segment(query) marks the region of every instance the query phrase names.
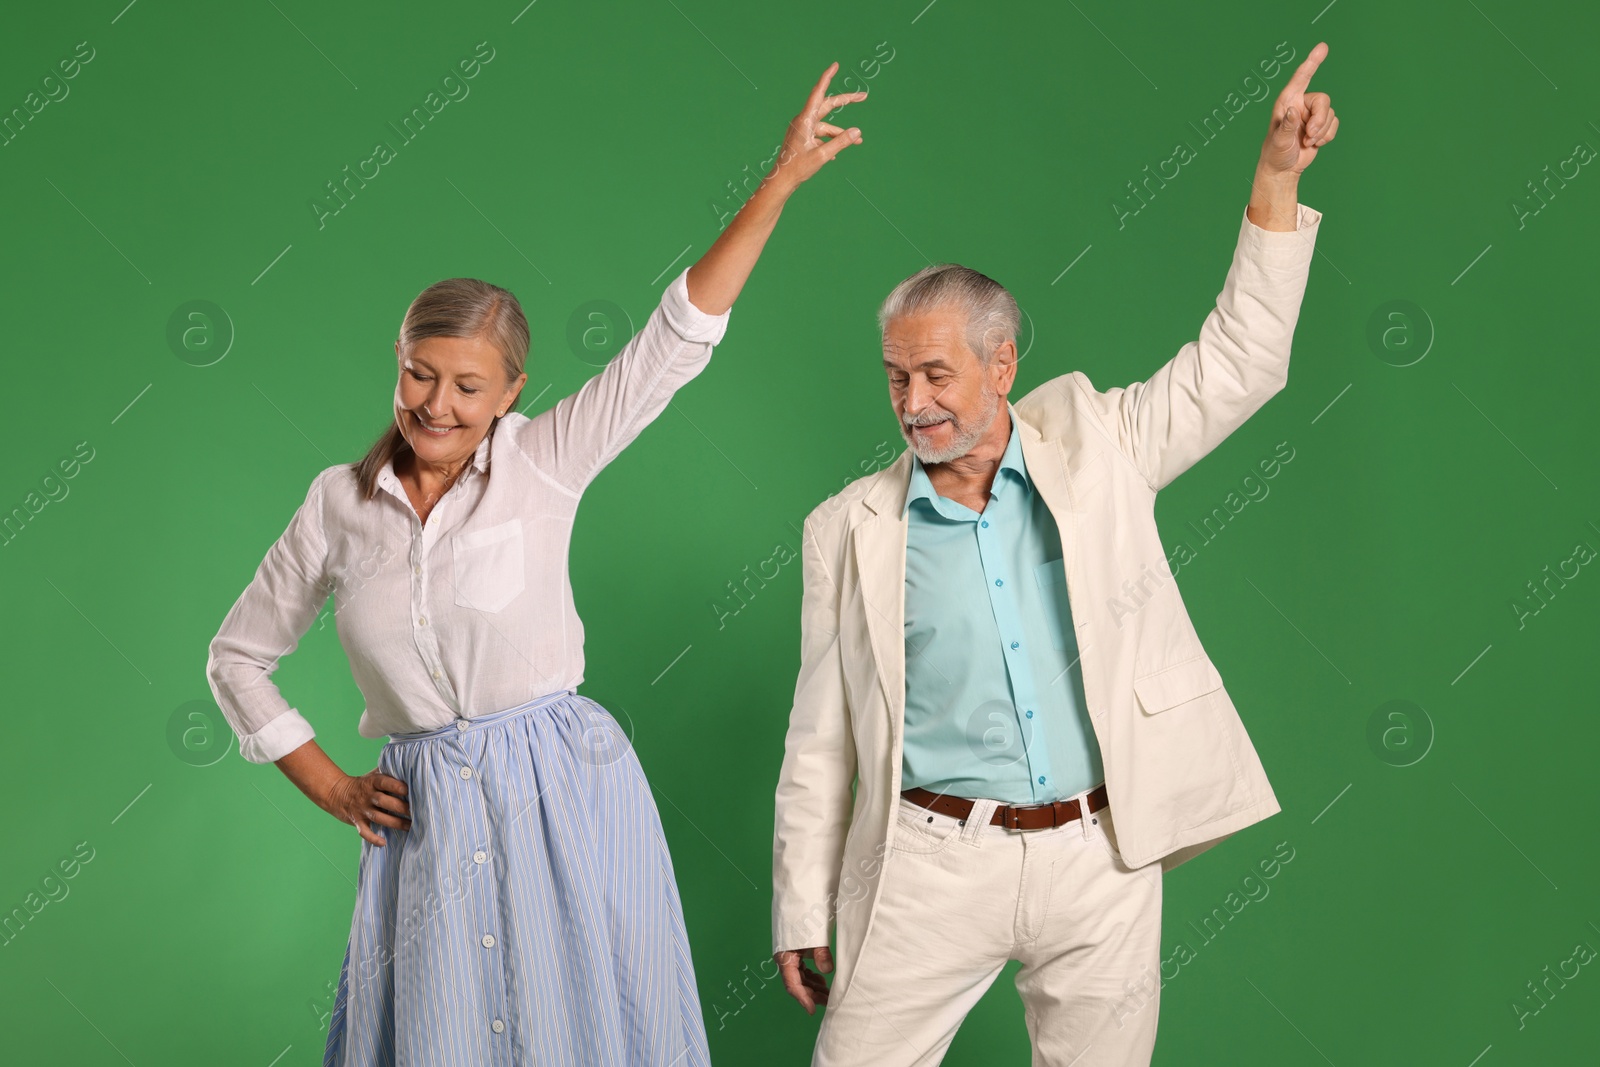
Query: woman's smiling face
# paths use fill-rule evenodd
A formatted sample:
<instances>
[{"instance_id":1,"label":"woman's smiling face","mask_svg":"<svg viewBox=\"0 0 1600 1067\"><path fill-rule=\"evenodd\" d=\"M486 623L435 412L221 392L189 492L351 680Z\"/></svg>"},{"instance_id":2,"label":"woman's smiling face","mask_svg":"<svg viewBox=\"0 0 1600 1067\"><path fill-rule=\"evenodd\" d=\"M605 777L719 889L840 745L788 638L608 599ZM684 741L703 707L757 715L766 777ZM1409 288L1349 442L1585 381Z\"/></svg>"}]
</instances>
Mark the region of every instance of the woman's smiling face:
<instances>
[{"instance_id":1,"label":"woman's smiling face","mask_svg":"<svg viewBox=\"0 0 1600 1067\"><path fill-rule=\"evenodd\" d=\"M396 341L399 376L395 397L395 421L420 461L449 468L471 457L483 439L495 417L507 411L527 379L525 372L509 383L504 377L503 360L498 350L482 338L433 337L416 342L409 356L403 356Z\"/></svg>"}]
</instances>

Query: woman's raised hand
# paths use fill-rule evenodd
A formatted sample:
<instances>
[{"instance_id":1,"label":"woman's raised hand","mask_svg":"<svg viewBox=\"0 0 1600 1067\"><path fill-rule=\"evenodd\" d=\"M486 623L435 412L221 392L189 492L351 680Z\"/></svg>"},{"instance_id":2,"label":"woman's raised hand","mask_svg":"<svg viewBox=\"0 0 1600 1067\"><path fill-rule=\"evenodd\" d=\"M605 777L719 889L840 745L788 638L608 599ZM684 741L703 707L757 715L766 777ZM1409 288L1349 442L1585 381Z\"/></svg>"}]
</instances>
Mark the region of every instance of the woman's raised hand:
<instances>
[{"instance_id":1,"label":"woman's raised hand","mask_svg":"<svg viewBox=\"0 0 1600 1067\"><path fill-rule=\"evenodd\" d=\"M346 775L334 782L321 806L337 818L356 827L363 839L377 846L384 846L386 842L383 836L373 829L373 823L406 831L411 828L409 804L404 798L407 792L406 784L375 769L361 776Z\"/></svg>"},{"instance_id":2,"label":"woman's raised hand","mask_svg":"<svg viewBox=\"0 0 1600 1067\"><path fill-rule=\"evenodd\" d=\"M842 128L824 120L824 116L843 105L867 99L866 91L827 96L827 86L840 65L835 61L825 71L811 92L802 111L790 123L776 163L767 178L785 183L791 190L807 179L851 144L862 143L861 131L856 127Z\"/></svg>"},{"instance_id":3,"label":"woman's raised hand","mask_svg":"<svg viewBox=\"0 0 1600 1067\"><path fill-rule=\"evenodd\" d=\"M829 66L808 96L804 109L790 123L774 164L707 252L688 269L686 283L690 304L707 315L721 315L731 307L751 273L789 196L809 177L851 144L862 142L859 128L842 129L822 118L841 105L866 99L865 91L827 96L827 85L839 67L837 61Z\"/></svg>"}]
</instances>

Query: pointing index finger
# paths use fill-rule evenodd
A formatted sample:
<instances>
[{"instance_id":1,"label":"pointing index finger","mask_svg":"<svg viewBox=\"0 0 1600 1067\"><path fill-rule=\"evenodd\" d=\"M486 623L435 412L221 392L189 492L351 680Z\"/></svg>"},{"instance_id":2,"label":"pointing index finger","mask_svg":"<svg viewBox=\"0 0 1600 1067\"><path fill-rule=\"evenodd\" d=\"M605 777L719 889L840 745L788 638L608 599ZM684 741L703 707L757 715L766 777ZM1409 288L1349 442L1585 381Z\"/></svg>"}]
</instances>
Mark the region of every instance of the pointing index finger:
<instances>
[{"instance_id":1,"label":"pointing index finger","mask_svg":"<svg viewBox=\"0 0 1600 1067\"><path fill-rule=\"evenodd\" d=\"M1327 54L1328 48L1326 42L1319 42L1294 72L1284 89L1284 93L1303 93L1309 84L1311 77Z\"/></svg>"}]
</instances>

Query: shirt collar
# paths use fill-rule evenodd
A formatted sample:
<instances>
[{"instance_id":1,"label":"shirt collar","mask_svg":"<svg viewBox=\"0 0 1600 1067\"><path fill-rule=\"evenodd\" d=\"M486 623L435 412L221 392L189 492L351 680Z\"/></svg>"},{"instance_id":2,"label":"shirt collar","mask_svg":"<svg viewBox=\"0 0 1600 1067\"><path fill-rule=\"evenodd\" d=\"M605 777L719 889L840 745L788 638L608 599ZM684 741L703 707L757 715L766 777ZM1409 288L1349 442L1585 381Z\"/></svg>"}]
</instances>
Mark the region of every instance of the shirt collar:
<instances>
[{"instance_id":1,"label":"shirt collar","mask_svg":"<svg viewBox=\"0 0 1600 1067\"><path fill-rule=\"evenodd\" d=\"M475 451L472 462L474 467L481 472L487 473L489 466L489 455L491 448L491 442L499 426L498 421L486 434Z\"/></svg>"},{"instance_id":2,"label":"shirt collar","mask_svg":"<svg viewBox=\"0 0 1600 1067\"><path fill-rule=\"evenodd\" d=\"M1014 409L1008 402L1007 406L1010 419L1010 433L1008 442L991 489L991 495L998 497L1008 479L1002 476L1009 470L1010 477L1020 484L1025 492L1032 492L1032 482L1027 472L1020 442L1020 434ZM912 452L912 470L903 514L908 511L912 500L926 499L937 508L938 494L932 485L919 458Z\"/></svg>"}]
</instances>

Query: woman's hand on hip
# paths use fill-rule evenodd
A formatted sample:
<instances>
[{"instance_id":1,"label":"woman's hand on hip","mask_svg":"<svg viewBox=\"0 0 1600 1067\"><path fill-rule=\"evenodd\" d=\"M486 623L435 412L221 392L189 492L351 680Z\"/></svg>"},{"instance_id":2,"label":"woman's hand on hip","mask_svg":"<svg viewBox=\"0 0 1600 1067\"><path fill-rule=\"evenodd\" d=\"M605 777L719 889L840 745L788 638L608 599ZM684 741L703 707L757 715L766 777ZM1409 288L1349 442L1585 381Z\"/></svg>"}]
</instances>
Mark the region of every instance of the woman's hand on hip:
<instances>
[{"instance_id":1,"label":"woman's hand on hip","mask_svg":"<svg viewBox=\"0 0 1600 1067\"><path fill-rule=\"evenodd\" d=\"M323 804L324 809L342 821L355 826L364 840L378 846L386 845L384 837L374 829L373 824L404 830L412 828L409 805L405 799L408 789L405 783L375 769L361 776L346 775L333 783Z\"/></svg>"}]
</instances>

